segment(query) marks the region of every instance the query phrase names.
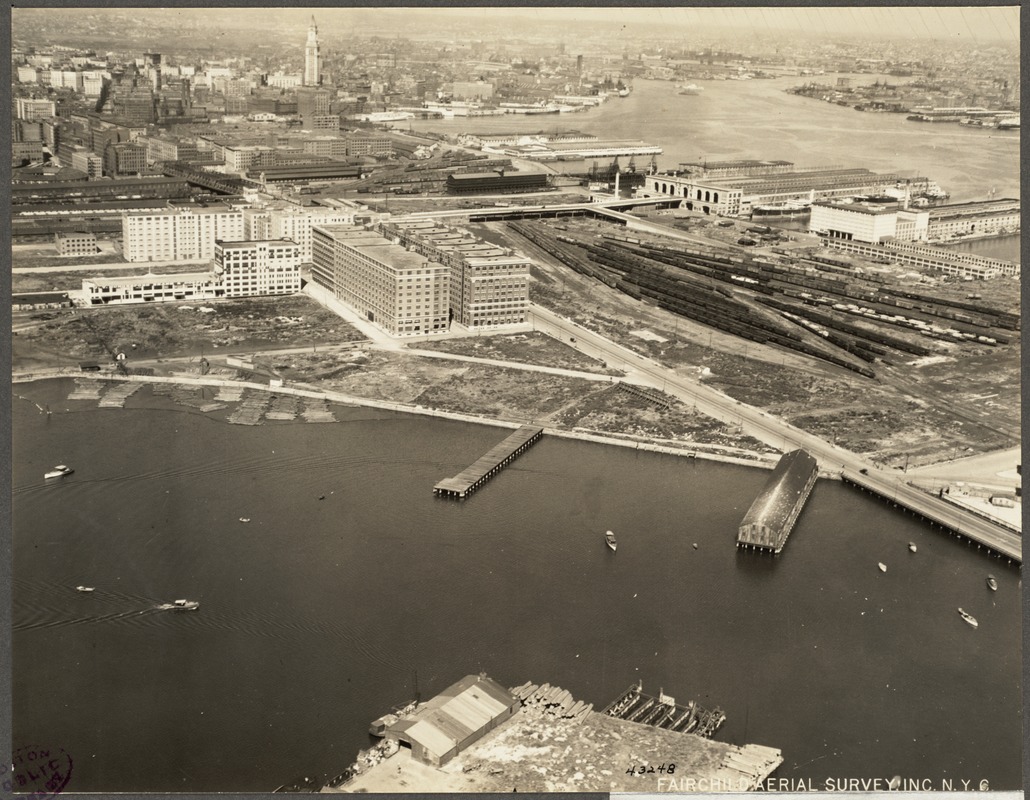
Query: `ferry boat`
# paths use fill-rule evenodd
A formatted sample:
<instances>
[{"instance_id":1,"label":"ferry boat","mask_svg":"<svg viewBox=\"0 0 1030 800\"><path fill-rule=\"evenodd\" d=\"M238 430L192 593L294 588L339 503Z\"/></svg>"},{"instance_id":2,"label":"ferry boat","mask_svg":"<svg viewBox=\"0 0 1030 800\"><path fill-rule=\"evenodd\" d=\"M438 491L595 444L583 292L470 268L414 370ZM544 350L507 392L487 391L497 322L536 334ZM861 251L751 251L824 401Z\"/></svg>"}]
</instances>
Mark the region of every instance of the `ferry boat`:
<instances>
[{"instance_id":1,"label":"ferry boat","mask_svg":"<svg viewBox=\"0 0 1030 800\"><path fill-rule=\"evenodd\" d=\"M52 470L45 473L45 479L51 479L65 476L74 473L73 469L65 465L57 465Z\"/></svg>"},{"instance_id":2,"label":"ferry boat","mask_svg":"<svg viewBox=\"0 0 1030 800\"><path fill-rule=\"evenodd\" d=\"M958 608L958 612L965 622L975 628L979 627L976 619L971 615L967 612L965 612L962 608Z\"/></svg>"},{"instance_id":3,"label":"ferry boat","mask_svg":"<svg viewBox=\"0 0 1030 800\"><path fill-rule=\"evenodd\" d=\"M95 587L90 587L82 585L79 585L75 587L78 592L86 593L90 593L95 591Z\"/></svg>"},{"instance_id":4,"label":"ferry boat","mask_svg":"<svg viewBox=\"0 0 1030 800\"><path fill-rule=\"evenodd\" d=\"M617 551L617 545L616 538L614 534L611 530L607 530L605 534L605 538L607 546L613 551Z\"/></svg>"},{"instance_id":5,"label":"ferry boat","mask_svg":"<svg viewBox=\"0 0 1030 800\"><path fill-rule=\"evenodd\" d=\"M997 591L997 581L993 575L989 574L987 577L986 581L988 588L992 591Z\"/></svg>"}]
</instances>

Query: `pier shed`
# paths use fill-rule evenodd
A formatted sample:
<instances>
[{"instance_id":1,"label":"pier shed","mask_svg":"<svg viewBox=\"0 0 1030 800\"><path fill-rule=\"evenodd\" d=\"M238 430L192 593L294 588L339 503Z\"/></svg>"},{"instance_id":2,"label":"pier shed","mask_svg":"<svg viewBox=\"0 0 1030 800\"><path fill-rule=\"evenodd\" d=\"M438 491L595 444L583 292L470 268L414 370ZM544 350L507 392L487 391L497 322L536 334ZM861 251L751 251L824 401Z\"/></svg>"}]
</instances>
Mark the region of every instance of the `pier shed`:
<instances>
[{"instance_id":1,"label":"pier shed","mask_svg":"<svg viewBox=\"0 0 1030 800\"><path fill-rule=\"evenodd\" d=\"M452 685L404 718L387 728L385 735L411 747L413 759L435 767L441 767L466 748L513 715L521 704L506 690L486 675L469 675Z\"/></svg>"},{"instance_id":2,"label":"pier shed","mask_svg":"<svg viewBox=\"0 0 1030 800\"><path fill-rule=\"evenodd\" d=\"M818 464L815 458L801 448L787 453L782 456L769 479L740 523L737 540L737 546L768 550L780 553L818 477Z\"/></svg>"}]
</instances>

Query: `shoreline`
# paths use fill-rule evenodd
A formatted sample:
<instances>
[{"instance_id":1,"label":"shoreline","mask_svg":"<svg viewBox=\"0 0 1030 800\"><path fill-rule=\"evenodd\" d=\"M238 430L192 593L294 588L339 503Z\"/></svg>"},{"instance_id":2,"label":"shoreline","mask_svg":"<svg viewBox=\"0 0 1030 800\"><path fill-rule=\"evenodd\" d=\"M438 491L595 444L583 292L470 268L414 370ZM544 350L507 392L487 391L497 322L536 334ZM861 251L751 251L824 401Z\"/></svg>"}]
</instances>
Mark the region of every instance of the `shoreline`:
<instances>
[{"instance_id":1,"label":"shoreline","mask_svg":"<svg viewBox=\"0 0 1030 800\"><path fill-rule=\"evenodd\" d=\"M343 406L374 408L400 413L434 417L473 424L486 425L514 430L533 420L512 421L395 402L359 397L329 390L321 390L306 386L269 386L268 384L219 378L125 375L98 373L85 373L69 368L65 370L12 374L12 384L62 379L87 378L115 383L164 384L178 384L213 387L235 387L270 393L286 394L325 401ZM725 449L720 445L686 444L682 447L675 447L648 440L626 438L578 430L567 430L544 426L544 433L555 437L621 447L687 458L763 468L772 470L780 456L740 448L740 454L712 452L703 448ZM824 472L822 477L839 478L839 473Z\"/></svg>"}]
</instances>

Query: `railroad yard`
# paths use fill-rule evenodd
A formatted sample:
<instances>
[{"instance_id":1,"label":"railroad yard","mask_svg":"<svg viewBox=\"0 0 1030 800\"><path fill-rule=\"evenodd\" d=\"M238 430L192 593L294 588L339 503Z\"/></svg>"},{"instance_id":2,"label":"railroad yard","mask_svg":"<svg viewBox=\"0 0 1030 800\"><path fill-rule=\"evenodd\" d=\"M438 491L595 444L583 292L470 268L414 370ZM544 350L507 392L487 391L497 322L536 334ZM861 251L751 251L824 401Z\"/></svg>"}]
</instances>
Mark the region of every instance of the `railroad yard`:
<instances>
[{"instance_id":1,"label":"railroad yard","mask_svg":"<svg viewBox=\"0 0 1030 800\"><path fill-rule=\"evenodd\" d=\"M513 245L531 249L541 265L533 299L669 367L709 369L705 381L735 398L767 410L796 425L879 462L902 468L1010 446L1019 441L1019 331L1018 280L1007 278L973 282L937 281L933 287L892 275L881 266L860 273L848 262L818 250L748 252L699 246L653 236L629 236L624 228L588 220L569 219L558 222L512 222L503 233ZM634 328L646 326L657 336L643 338L631 335Z\"/></svg>"}]
</instances>

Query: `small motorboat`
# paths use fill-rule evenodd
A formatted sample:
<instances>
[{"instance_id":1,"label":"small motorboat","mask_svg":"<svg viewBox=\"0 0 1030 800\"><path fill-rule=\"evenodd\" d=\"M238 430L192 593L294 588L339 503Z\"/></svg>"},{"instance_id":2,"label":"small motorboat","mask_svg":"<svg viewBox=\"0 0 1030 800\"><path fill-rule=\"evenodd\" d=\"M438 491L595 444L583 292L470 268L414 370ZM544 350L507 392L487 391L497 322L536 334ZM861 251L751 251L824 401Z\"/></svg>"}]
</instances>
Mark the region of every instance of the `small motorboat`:
<instances>
[{"instance_id":1,"label":"small motorboat","mask_svg":"<svg viewBox=\"0 0 1030 800\"><path fill-rule=\"evenodd\" d=\"M878 562L878 567L881 572L886 573L887 571L887 567L884 563L880 562Z\"/></svg>"},{"instance_id":2,"label":"small motorboat","mask_svg":"<svg viewBox=\"0 0 1030 800\"><path fill-rule=\"evenodd\" d=\"M248 523L252 520L250 518L240 517L239 522L244 523Z\"/></svg>"},{"instance_id":3,"label":"small motorboat","mask_svg":"<svg viewBox=\"0 0 1030 800\"><path fill-rule=\"evenodd\" d=\"M613 551L617 551L617 543L616 538L614 534L611 530L607 530L605 534L605 538L607 546Z\"/></svg>"},{"instance_id":4,"label":"small motorboat","mask_svg":"<svg viewBox=\"0 0 1030 800\"><path fill-rule=\"evenodd\" d=\"M178 599L170 603L163 604L157 607L161 610L184 611L190 611L197 610L200 605L198 601L194 601L183 599Z\"/></svg>"},{"instance_id":5,"label":"small motorboat","mask_svg":"<svg viewBox=\"0 0 1030 800\"><path fill-rule=\"evenodd\" d=\"M908 547L908 548L912 553L916 553L917 551L917 547L915 543L913 542L909 542Z\"/></svg>"},{"instance_id":6,"label":"small motorboat","mask_svg":"<svg viewBox=\"0 0 1030 800\"><path fill-rule=\"evenodd\" d=\"M958 612L965 622L975 628L979 627L976 619L970 614L966 612L961 608L958 608Z\"/></svg>"},{"instance_id":7,"label":"small motorboat","mask_svg":"<svg viewBox=\"0 0 1030 800\"><path fill-rule=\"evenodd\" d=\"M86 593L90 593L95 591L95 587L91 587L82 585L79 585L75 587L78 592Z\"/></svg>"},{"instance_id":8,"label":"small motorboat","mask_svg":"<svg viewBox=\"0 0 1030 800\"><path fill-rule=\"evenodd\" d=\"M994 576L990 574L987 577L986 581L988 588L992 591L997 591L998 584Z\"/></svg>"},{"instance_id":9,"label":"small motorboat","mask_svg":"<svg viewBox=\"0 0 1030 800\"><path fill-rule=\"evenodd\" d=\"M51 479L65 476L74 473L73 469L65 465L57 465L51 470L45 473L45 479Z\"/></svg>"}]
</instances>

